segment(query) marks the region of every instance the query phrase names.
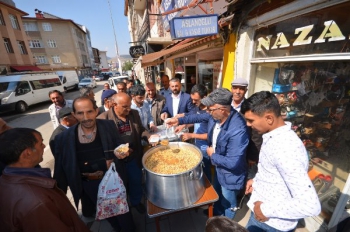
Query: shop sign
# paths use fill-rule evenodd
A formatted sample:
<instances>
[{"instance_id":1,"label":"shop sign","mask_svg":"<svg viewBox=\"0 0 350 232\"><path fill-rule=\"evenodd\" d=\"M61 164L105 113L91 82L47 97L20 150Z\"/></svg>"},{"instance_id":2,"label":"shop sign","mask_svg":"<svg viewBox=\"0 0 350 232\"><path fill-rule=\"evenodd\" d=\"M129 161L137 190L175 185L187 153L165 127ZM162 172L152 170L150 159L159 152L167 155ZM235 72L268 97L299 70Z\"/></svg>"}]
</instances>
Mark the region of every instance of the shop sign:
<instances>
[{"instance_id":1,"label":"shop sign","mask_svg":"<svg viewBox=\"0 0 350 232\"><path fill-rule=\"evenodd\" d=\"M145 54L145 50L143 46L137 45L139 46L131 46L129 49L129 53L132 58L137 58Z\"/></svg>"},{"instance_id":2,"label":"shop sign","mask_svg":"<svg viewBox=\"0 0 350 232\"><path fill-rule=\"evenodd\" d=\"M218 15L215 14L211 15L205 15L195 16L181 17L173 18L170 23L171 31L170 30L172 39L174 39L200 37L212 35L216 35L218 32Z\"/></svg>"},{"instance_id":3,"label":"shop sign","mask_svg":"<svg viewBox=\"0 0 350 232\"><path fill-rule=\"evenodd\" d=\"M163 0L161 4L160 11L162 13L164 13L171 10L181 8L181 7L189 5L192 1L193 0ZM174 12L170 14L166 15L163 16L163 25L165 30L168 31L170 30L170 21L177 16L181 14L181 11L177 11L179 12Z\"/></svg>"},{"instance_id":4,"label":"shop sign","mask_svg":"<svg viewBox=\"0 0 350 232\"><path fill-rule=\"evenodd\" d=\"M348 46L346 46L350 39L350 29L349 25L350 21L346 14L340 13L348 7L338 6L326 9L327 14L322 14L318 12L313 12L307 15L300 16L293 18L271 25L267 27L258 29L255 34L255 51L254 58L267 57L278 57L285 56L314 54L331 53L341 53L350 52Z\"/></svg>"}]
</instances>

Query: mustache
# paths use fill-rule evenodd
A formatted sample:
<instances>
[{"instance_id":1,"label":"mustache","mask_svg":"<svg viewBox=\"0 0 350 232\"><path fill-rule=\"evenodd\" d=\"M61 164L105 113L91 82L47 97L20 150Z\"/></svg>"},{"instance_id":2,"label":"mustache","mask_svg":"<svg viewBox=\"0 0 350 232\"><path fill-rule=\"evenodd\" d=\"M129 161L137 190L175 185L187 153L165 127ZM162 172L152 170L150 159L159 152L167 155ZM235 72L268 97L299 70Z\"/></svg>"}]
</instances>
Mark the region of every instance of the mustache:
<instances>
[{"instance_id":1,"label":"mustache","mask_svg":"<svg viewBox=\"0 0 350 232\"><path fill-rule=\"evenodd\" d=\"M84 120L80 122L82 123L89 123L94 121L90 119L88 120Z\"/></svg>"}]
</instances>

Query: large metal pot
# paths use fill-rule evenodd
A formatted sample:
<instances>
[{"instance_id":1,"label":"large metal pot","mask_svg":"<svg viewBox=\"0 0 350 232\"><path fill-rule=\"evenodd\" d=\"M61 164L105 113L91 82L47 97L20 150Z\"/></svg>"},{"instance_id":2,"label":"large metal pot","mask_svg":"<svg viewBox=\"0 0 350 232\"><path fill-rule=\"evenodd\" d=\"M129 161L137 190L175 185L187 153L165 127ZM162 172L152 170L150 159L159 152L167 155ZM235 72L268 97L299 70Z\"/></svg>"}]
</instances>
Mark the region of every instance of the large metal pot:
<instances>
[{"instance_id":1,"label":"large metal pot","mask_svg":"<svg viewBox=\"0 0 350 232\"><path fill-rule=\"evenodd\" d=\"M176 174L159 174L151 171L145 167L145 161L149 156L158 151L166 149L164 146L159 146L152 148L145 153L142 159L142 163L144 168L144 175L146 187L146 192L148 200L158 207L169 209L177 209L187 207L191 205L201 198L204 193L205 189L203 176L202 161L203 157L201 151L195 146L191 144L183 142L170 142L168 146L172 149L176 149L179 148L193 151L196 155L200 156L200 162L192 169L182 173Z\"/></svg>"}]
</instances>

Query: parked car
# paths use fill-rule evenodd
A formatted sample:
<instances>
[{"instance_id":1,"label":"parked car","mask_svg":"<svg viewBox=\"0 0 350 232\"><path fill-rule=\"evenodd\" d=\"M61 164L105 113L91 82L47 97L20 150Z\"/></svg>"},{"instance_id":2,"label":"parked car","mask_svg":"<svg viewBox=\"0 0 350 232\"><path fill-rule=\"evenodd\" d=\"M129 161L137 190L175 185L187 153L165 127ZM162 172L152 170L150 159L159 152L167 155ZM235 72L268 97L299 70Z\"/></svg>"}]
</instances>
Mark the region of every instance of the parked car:
<instances>
[{"instance_id":1,"label":"parked car","mask_svg":"<svg viewBox=\"0 0 350 232\"><path fill-rule=\"evenodd\" d=\"M100 80L104 79L99 76L95 76L95 81L102 81Z\"/></svg>"},{"instance_id":2,"label":"parked car","mask_svg":"<svg viewBox=\"0 0 350 232\"><path fill-rule=\"evenodd\" d=\"M86 78L82 79L79 83L78 88L79 86L79 89L83 87L87 87L96 88L97 86L96 81L94 79L90 78Z\"/></svg>"},{"instance_id":3,"label":"parked car","mask_svg":"<svg viewBox=\"0 0 350 232\"><path fill-rule=\"evenodd\" d=\"M116 85L119 82L121 82L127 79L129 79L129 77L127 76L120 76L116 77L110 77L108 80L108 84L110 85L110 89L115 89L113 90L118 91Z\"/></svg>"},{"instance_id":4,"label":"parked car","mask_svg":"<svg viewBox=\"0 0 350 232\"><path fill-rule=\"evenodd\" d=\"M78 87L79 79L77 74L76 71L56 71L56 73L59 77L63 85L64 91L65 91L73 89L78 89Z\"/></svg>"}]
</instances>

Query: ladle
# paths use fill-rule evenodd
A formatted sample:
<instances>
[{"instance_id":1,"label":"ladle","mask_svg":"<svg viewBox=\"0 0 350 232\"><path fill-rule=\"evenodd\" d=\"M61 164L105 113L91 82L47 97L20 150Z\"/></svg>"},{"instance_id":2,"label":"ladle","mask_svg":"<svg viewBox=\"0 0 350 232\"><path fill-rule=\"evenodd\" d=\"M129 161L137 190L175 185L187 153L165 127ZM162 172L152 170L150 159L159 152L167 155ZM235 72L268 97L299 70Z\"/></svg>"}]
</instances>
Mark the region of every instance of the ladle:
<instances>
[{"instance_id":1,"label":"ladle","mask_svg":"<svg viewBox=\"0 0 350 232\"><path fill-rule=\"evenodd\" d=\"M160 140L160 145L166 146L170 149L169 145L169 141L167 140L162 140L161 142ZM178 148L176 149L172 149L172 152L175 153L179 153L180 152L179 145L178 143Z\"/></svg>"}]
</instances>

